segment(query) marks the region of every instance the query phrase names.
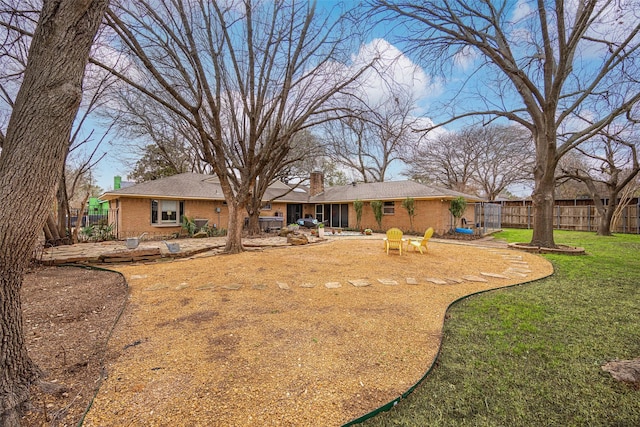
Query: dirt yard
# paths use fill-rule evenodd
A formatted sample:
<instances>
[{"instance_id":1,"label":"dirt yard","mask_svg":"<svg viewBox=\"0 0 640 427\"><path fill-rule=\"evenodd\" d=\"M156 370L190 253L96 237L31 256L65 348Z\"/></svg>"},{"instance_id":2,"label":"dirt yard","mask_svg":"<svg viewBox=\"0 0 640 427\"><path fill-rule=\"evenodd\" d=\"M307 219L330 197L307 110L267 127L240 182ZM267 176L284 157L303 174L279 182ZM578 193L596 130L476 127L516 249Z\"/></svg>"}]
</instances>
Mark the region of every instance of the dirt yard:
<instances>
[{"instance_id":1,"label":"dirt yard","mask_svg":"<svg viewBox=\"0 0 640 427\"><path fill-rule=\"evenodd\" d=\"M339 426L398 397L421 378L432 363L437 352L446 306L464 295L544 277L552 273L551 265L541 257L521 252L456 244L430 243L428 253L385 254L380 240L342 240L326 243L249 252L232 256L223 255L145 264L109 266L123 274L129 285L127 306L105 348L105 342L123 304L126 292L120 274L73 268L51 268L35 271L24 282L24 308L28 343L34 358L48 375L46 380L63 386L49 394L34 388L33 410L25 417L25 425L75 425L81 418L97 386L102 385L85 420L84 426L143 425L147 426L228 425Z\"/></svg>"}]
</instances>

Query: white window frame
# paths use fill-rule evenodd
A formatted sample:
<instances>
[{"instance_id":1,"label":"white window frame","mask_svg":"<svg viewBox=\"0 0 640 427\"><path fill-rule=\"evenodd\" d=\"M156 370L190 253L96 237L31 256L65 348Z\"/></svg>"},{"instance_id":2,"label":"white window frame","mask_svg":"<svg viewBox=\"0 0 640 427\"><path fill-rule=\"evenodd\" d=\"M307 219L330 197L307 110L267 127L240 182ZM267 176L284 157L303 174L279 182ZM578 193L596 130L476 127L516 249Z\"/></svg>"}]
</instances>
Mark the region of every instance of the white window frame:
<instances>
[{"instance_id":1,"label":"white window frame","mask_svg":"<svg viewBox=\"0 0 640 427\"><path fill-rule=\"evenodd\" d=\"M182 224L181 211L181 207L183 210L183 201L175 199L152 199L151 225L156 226L179 226ZM153 202L156 202L157 206L156 217L154 222ZM167 213L166 217L176 217L172 219L162 219Z\"/></svg>"}]
</instances>

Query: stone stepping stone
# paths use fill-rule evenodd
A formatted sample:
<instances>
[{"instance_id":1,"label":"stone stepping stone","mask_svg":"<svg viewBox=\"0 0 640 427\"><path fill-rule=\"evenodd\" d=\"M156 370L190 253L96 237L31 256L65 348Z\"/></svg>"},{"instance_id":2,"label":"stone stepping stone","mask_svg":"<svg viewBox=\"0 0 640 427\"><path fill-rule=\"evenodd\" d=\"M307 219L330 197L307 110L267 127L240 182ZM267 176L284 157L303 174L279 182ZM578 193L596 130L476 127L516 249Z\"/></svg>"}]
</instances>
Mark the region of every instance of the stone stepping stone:
<instances>
[{"instance_id":1,"label":"stone stepping stone","mask_svg":"<svg viewBox=\"0 0 640 427\"><path fill-rule=\"evenodd\" d=\"M242 288L242 284L235 283L231 284L224 285L220 288L227 290L240 290L238 289Z\"/></svg>"},{"instance_id":2,"label":"stone stepping stone","mask_svg":"<svg viewBox=\"0 0 640 427\"><path fill-rule=\"evenodd\" d=\"M252 287L253 289L258 290L262 290L266 289L267 286L264 284L253 284Z\"/></svg>"},{"instance_id":3,"label":"stone stepping stone","mask_svg":"<svg viewBox=\"0 0 640 427\"><path fill-rule=\"evenodd\" d=\"M180 283L178 286L176 286L175 290L181 290L187 288L189 285L185 282Z\"/></svg>"},{"instance_id":4,"label":"stone stepping stone","mask_svg":"<svg viewBox=\"0 0 640 427\"><path fill-rule=\"evenodd\" d=\"M440 285L444 285L449 283L445 280L437 278L426 278L425 281Z\"/></svg>"},{"instance_id":5,"label":"stone stepping stone","mask_svg":"<svg viewBox=\"0 0 640 427\"><path fill-rule=\"evenodd\" d=\"M509 270L514 272L521 273L531 273L532 271L530 269L518 267L510 267Z\"/></svg>"},{"instance_id":6,"label":"stone stepping stone","mask_svg":"<svg viewBox=\"0 0 640 427\"><path fill-rule=\"evenodd\" d=\"M211 284L207 284L205 285L201 285L203 286L196 287L196 290L211 290L215 288L215 285Z\"/></svg>"},{"instance_id":7,"label":"stone stepping stone","mask_svg":"<svg viewBox=\"0 0 640 427\"><path fill-rule=\"evenodd\" d=\"M130 280L144 279L148 277L147 275L131 275L130 278Z\"/></svg>"},{"instance_id":8,"label":"stone stepping stone","mask_svg":"<svg viewBox=\"0 0 640 427\"><path fill-rule=\"evenodd\" d=\"M522 260L522 256L516 255L503 255L502 258L506 260L520 261Z\"/></svg>"},{"instance_id":9,"label":"stone stepping stone","mask_svg":"<svg viewBox=\"0 0 640 427\"><path fill-rule=\"evenodd\" d=\"M522 273L514 271L510 269L503 271L503 274L513 277L518 278L524 278L528 276L527 274Z\"/></svg>"},{"instance_id":10,"label":"stone stepping stone","mask_svg":"<svg viewBox=\"0 0 640 427\"><path fill-rule=\"evenodd\" d=\"M277 282L277 285L280 289L285 290L290 290L290 288L288 284L283 282Z\"/></svg>"},{"instance_id":11,"label":"stone stepping stone","mask_svg":"<svg viewBox=\"0 0 640 427\"><path fill-rule=\"evenodd\" d=\"M529 265L529 263L525 261L517 261L513 260L515 261L511 261L511 264L516 265L524 266L528 267Z\"/></svg>"},{"instance_id":12,"label":"stone stepping stone","mask_svg":"<svg viewBox=\"0 0 640 427\"><path fill-rule=\"evenodd\" d=\"M349 280L349 283L356 287L363 287L370 286L371 284L368 280L364 279L355 279L353 280Z\"/></svg>"},{"instance_id":13,"label":"stone stepping stone","mask_svg":"<svg viewBox=\"0 0 640 427\"><path fill-rule=\"evenodd\" d=\"M509 279L509 277L501 274L495 273L483 272L479 273L483 276L494 278L505 279Z\"/></svg>"},{"instance_id":14,"label":"stone stepping stone","mask_svg":"<svg viewBox=\"0 0 640 427\"><path fill-rule=\"evenodd\" d=\"M447 277L446 280L453 283L459 284L464 282L464 280L457 278Z\"/></svg>"},{"instance_id":15,"label":"stone stepping stone","mask_svg":"<svg viewBox=\"0 0 640 427\"><path fill-rule=\"evenodd\" d=\"M398 285L398 282L396 280L390 279L377 279L381 284L394 286L397 285Z\"/></svg>"},{"instance_id":16,"label":"stone stepping stone","mask_svg":"<svg viewBox=\"0 0 640 427\"><path fill-rule=\"evenodd\" d=\"M326 282L324 286L329 289L334 289L342 287L340 286L342 285L338 282Z\"/></svg>"},{"instance_id":17,"label":"stone stepping stone","mask_svg":"<svg viewBox=\"0 0 640 427\"><path fill-rule=\"evenodd\" d=\"M467 281L476 282L488 282L488 280L478 276L470 275L469 275L462 276L462 278Z\"/></svg>"},{"instance_id":18,"label":"stone stepping stone","mask_svg":"<svg viewBox=\"0 0 640 427\"><path fill-rule=\"evenodd\" d=\"M144 289L144 291L155 291L168 288L168 285L164 284L156 284Z\"/></svg>"},{"instance_id":19,"label":"stone stepping stone","mask_svg":"<svg viewBox=\"0 0 640 427\"><path fill-rule=\"evenodd\" d=\"M419 283L417 279L415 278L410 277L406 278L406 283L409 285L418 285Z\"/></svg>"},{"instance_id":20,"label":"stone stepping stone","mask_svg":"<svg viewBox=\"0 0 640 427\"><path fill-rule=\"evenodd\" d=\"M299 285L301 286L299 287L304 288L313 288L317 285L314 283L303 283Z\"/></svg>"}]
</instances>

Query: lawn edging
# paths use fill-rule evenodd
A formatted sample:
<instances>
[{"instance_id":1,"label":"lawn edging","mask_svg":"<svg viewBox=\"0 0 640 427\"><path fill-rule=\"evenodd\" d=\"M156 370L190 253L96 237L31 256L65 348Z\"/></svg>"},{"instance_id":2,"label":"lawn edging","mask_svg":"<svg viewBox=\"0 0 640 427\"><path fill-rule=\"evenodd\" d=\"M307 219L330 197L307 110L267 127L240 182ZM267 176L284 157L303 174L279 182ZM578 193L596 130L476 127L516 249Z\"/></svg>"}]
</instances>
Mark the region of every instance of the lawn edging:
<instances>
[{"instance_id":1,"label":"lawn edging","mask_svg":"<svg viewBox=\"0 0 640 427\"><path fill-rule=\"evenodd\" d=\"M90 399L86 408L79 420L76 426L81 427L84 423L85 419L93 404L95 399L97 396L104 381L109 376L105 375L104 356L106 355L109 342L115 330L116 326L120 320L128 304L129 298L125 298L121 308L116 316L110 329L105 339L101 362L100 366L102 373L96 382L97 384L94 392ZM73 267L115 273L122 277L127 296L129 293L129 285L123 273L106 268L93 265L76 264L70 263L58 265L57 267Z\"/></svg>"},{"instance_id":2,"label":"lawn edging","mask_svg":"<svg viewBox=\"0 0 640 427\"><path fill-rule=\"evenodd\" d=\"M441 338L436 355L424 375L413 385L399 396L385 404L365 414L342 425L341 427L350 427L361 423L383 412L388 412L411 394L428 376L432 371L438 362L442 347L442 340ZM483 290L460 297L451 302L447 307L444 313L443 324L446 319L446 315L450 308L459 302L471 297L482 294L499 290L507 289L519 286L528 285L555 275L555 269L549 275L532 280L505 286L503 287Z\"/></svg>"}]
</instances>

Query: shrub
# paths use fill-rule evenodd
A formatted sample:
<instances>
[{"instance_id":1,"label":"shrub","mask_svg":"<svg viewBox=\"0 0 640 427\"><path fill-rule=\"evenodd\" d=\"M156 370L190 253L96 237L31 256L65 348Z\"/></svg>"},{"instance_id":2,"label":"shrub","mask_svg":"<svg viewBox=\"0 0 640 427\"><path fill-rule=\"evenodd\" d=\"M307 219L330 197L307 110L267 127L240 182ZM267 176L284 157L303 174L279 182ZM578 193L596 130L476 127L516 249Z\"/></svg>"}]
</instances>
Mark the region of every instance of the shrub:
<instances>
[{"instance_id":1,"label":"shrub","mask_svg":"<svg viewBox=\"0 0 640 427\"><path fill-rule=\"evenodd\" d=\"M371 201L370 204L372 208L376 221L378 225L378 229L382 229L382 224L381 226L383 215L383 202L378 200L374 201Z\"/></svg>"}]
</instances>

